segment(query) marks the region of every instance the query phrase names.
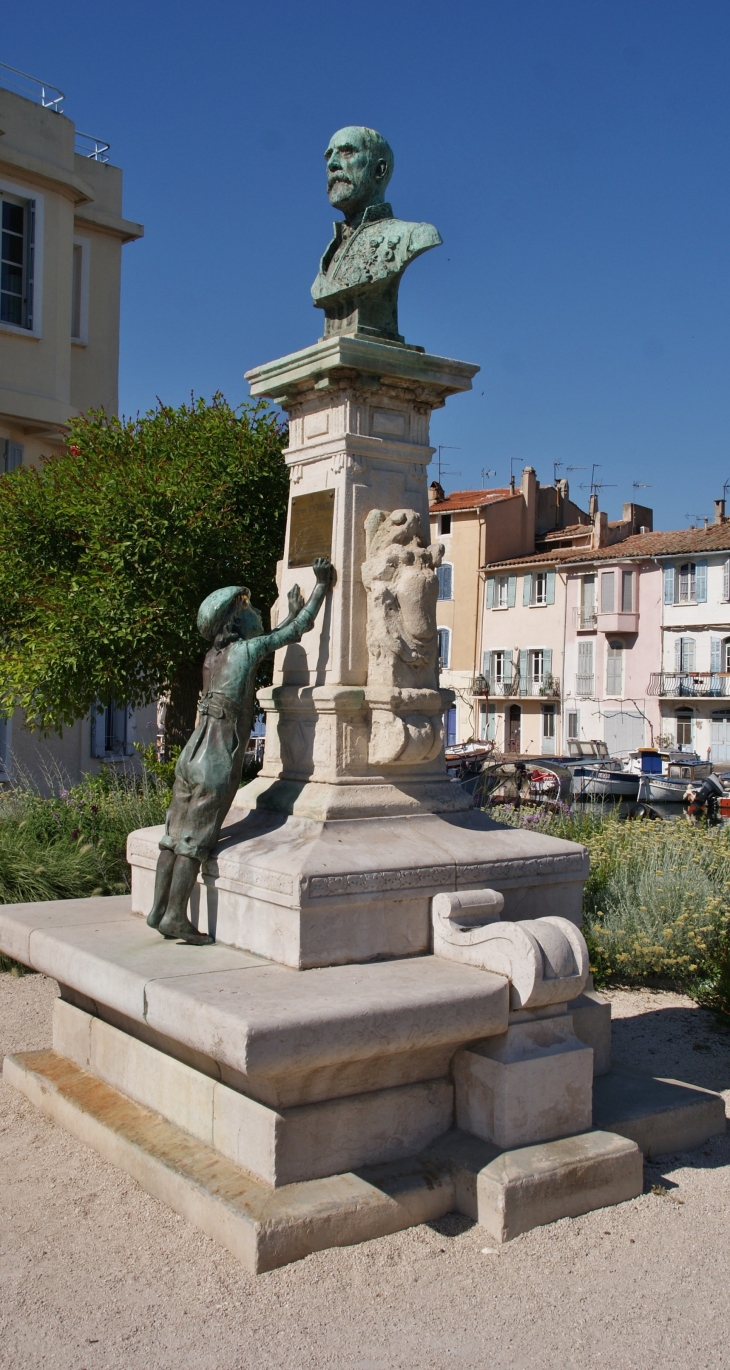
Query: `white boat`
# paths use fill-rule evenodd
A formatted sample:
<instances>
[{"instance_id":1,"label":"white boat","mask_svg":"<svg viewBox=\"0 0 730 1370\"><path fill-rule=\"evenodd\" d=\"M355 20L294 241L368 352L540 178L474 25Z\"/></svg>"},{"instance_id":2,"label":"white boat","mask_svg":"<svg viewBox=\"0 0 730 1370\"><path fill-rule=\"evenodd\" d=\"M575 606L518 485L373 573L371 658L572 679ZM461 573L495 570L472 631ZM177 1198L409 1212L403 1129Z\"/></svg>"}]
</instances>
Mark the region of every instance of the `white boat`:
<instances>
[{"instance_id":1,"label":"white boat","mask_svg":"<svg viewBox=\"0 0 730 1370\"><path fill-rule=\"evenodd\" d=\"M652 748L641 748L629 755L628 770L639 777L640 784L638 796L639 800L647 802L683 802L688 785L699 786L714 771L711 762L702 762L696 753Z\"/></svg>"},{"instance_id":2,"label":"white boat","mask_svg":"<svg viewBox=\"0 0 730 1370\"><path fill-rule=\"evenodd\" d=\"M624 770L620 762L614 761L598 766L579 766L574 769L572 787L574 796L578 797L604 799L637 799L641 778Z\"/></svg>"}]
</instances>

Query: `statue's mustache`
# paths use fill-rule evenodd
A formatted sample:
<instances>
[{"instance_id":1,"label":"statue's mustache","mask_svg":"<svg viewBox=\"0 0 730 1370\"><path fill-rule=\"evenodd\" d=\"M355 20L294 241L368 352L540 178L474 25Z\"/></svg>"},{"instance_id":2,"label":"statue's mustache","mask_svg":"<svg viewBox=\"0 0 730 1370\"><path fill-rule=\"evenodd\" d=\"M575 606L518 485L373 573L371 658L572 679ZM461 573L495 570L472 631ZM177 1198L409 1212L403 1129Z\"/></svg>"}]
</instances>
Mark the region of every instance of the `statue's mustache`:
<instances>
[{"instance_id":1,"label":"statue's mustache","mask_svg":"<svg viewBox=\"0 0 730 1370\"><path fill-rule=\"evenodd\" d=\"M353 184L352 179L343 173L334 173L328 177L328 187L338 183L349 185Z\"/></svg>"}]
</instances>

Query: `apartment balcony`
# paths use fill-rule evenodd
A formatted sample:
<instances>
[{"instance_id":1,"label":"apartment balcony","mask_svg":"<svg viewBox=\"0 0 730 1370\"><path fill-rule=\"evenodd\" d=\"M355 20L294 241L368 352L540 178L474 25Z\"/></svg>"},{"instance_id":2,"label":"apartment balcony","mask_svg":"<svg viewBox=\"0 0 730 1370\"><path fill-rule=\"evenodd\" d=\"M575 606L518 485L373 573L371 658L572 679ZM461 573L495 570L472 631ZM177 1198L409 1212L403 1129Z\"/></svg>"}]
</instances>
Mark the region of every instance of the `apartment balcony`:
<instances>
[{"instance_id":1,"label":"apartment balcony","mask_svg":"<svg viewBox=\"0 0 730 1370\"><path fill-rule=\"evenodd\" d=\"M612 633L633 634L638 634L639 612L602 612L597 615L597 624L598 630L606 634Z\"/></svg>"},{"instance_id":2,"label":"apartment balcony","mask_svg":"<svg viewBox=\"0 0 730 1370\"><path fill-rule=\"evenodd\" d=\"M560 699L560 681L556 676L548 675L539 680L535 679L522 680L516 673L511 680L493 680L489 682L488 695L493 698L500 697L522 698L529 697L548 699Z\"/></svg>"},{"instance_id":3,"label":"apartment balcony","mask_svg":"<svg viewBox=\"0 0 730 1370\"><path fill-rule=\"evenodd\" d=\"M647 693L651 696L675 698L715 698L730 697L730 673L694 672L658 672L651 675Z\"/></svg>"},{"instance_id":4,"label":"apartment balcony","mask_svg":"<svg viewBox=\"0 0 730 1370\"><path fill-rule=\"evenodd\" d=\"M573 609L573 626L576 631L595 631L597 622L597 612L595 606L581 606Z\"/></svg>"}]
</instances>

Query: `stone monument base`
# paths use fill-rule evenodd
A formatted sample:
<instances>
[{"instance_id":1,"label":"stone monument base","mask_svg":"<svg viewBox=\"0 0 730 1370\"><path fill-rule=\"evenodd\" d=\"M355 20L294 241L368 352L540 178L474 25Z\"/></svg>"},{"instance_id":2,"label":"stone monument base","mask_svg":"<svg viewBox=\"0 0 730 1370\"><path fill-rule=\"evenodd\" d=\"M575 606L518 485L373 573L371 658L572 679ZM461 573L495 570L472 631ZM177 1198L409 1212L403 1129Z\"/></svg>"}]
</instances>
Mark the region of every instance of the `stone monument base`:
<instances>
[{"instance_id":1,"label":"stone monument base","mask_svg":"<svg viewBox=\"0 0 730 1370\"><path fill-rule=\"evenodd\" d=\"M526 978L515 961L508 975L434 955L298 971L226 946L189 947L164 940L131 911L128 897L14 905L0 908L0 949L59 981L61 995L54 1008L53 1049L6 1058L5 1077L45 1112L243 1260L251 1271L269 1269L326 1247L362 1241L458 1211L483 1224L495 1241L505 1241L537 1225L637 1196L642 1187L641 1153L696 1146L724 1127L724 1100L710 1092L623 1071L604 1073L591 1088L589 1038L597 1042L606 1068L605 1005L571 963L567 948L579 935L565 922L505 924L505 938L478 943L483 962L539 935L550 952L531 991L542 1007L509 1007ZM454 915L464 919L493 891L463 895ZM574 980L584 991L565 1003Z\"/></svg>"}]
</instances>

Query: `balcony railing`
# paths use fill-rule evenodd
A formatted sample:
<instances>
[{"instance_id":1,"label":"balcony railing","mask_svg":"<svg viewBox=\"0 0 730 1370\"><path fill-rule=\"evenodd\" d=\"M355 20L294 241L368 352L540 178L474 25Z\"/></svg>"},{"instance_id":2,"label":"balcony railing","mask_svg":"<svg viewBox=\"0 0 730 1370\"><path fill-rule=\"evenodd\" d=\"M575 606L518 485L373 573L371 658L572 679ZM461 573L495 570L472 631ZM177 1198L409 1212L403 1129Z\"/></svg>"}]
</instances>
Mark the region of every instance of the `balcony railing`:
<instances>
[{"instance_id":1,"label":"balcony railing","mask_svg":"<svg viewBox=\"0 0 730 1370\"><path fill-rule=\"evenodd\" d=\"M595 629L597 621L597 611L595 606L581 606L573 609L574 628L579 631Z\"/></svg>"},{"instance_id":2,"label":"balcony railing","mask_svg":"<svg viewBox=\"0 0 730 1370\"><path fill-rule=\"evenodd\" d=\"M648 690L649 696L684 698L717 698L730 696L730 673L694 672L660 672L651 674Z\"/></svg>"},{"instance_id":3,"label":"balcony railing","mask_svg":"<svg viewBox=\"0 0 730 1370\"><path fill-rule=\"evenodd\" d=\"M63 103L66 97L59 89L4 63L0 63L0 86L19 94L57 112L62 112Z\"/></svg>"},{"instance_id":4,"label":"balcony railing","mask_svg":"<svg viewBox=\"0 0 730 1370\"><path fill-rule=\"evenodd\" d=\"M74 150L76 154L91 160L108 163L109 159L108 154L111 146L106 142L76 130L75 135L75 143Z\"/></svg>"},{"instance_id":5,"label":"balcony railing","mask_svg":"<svg viewBox=\"0 0 730 1370\"><path fill-rule=\"evenodd\" d=\"M560 699L560 681L556 676L546 675L541 679L535 679L521 680L517 672L511 679L495 680L490 680L488 686L488 694L492 697L539 697L551 699Z\"/></svg>"},{"instance_id":6,"label":"balcony railing","mask_svg":"<svg viewBox=\"0 0 730 1370\"><path fill-rule=\"evenodd\" d=\"M575 689L576 697L592 697L594 694L594 684L595 678L593 673L587 674L580 673L576 675L576 685Z\"/></svg>"}]
</instances>

